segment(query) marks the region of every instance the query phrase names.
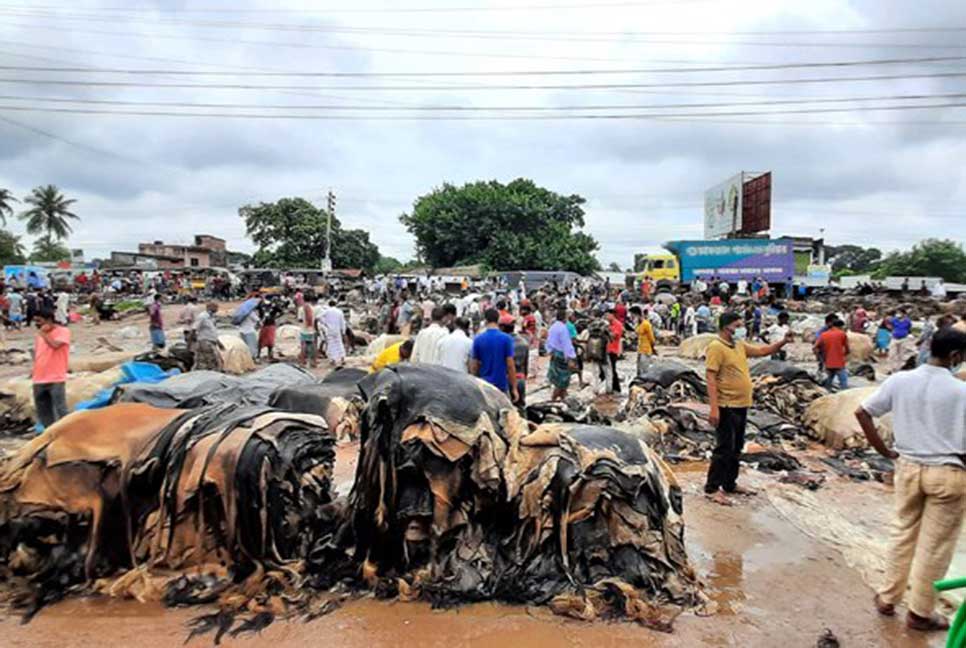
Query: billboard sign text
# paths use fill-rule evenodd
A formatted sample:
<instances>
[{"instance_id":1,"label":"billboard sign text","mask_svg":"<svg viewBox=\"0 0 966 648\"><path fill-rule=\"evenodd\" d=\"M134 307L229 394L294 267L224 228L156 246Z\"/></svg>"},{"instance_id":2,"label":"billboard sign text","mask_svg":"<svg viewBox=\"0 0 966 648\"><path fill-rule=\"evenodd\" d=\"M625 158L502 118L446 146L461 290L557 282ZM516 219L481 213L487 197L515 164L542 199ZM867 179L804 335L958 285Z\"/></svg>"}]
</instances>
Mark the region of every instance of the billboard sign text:
<instances>
[{"instance_id":1,"label":"billboard sign text","mask_svg":"<svg viewBox=\"0 0 966 648\"><path fill-rule=\"evenodd\" d=\"M679 241L666 245L679 255L682 281L689 282L697 278L731 281L741 279L749 280L760 277L769 282L787 282L793 279L795 266L793 244L790 239L733 239L718 241Z\"/></svg>"}]
</instances>

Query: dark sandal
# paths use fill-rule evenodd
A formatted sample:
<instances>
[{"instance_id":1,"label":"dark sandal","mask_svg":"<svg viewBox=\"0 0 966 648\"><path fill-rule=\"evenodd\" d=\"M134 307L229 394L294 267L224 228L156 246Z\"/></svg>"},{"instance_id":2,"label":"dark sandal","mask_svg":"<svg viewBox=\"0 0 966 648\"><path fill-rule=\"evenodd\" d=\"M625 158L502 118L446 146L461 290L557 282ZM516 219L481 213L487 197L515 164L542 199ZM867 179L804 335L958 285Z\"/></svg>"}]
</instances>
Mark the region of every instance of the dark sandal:
<instances>
[{"instance_id":1,"label":"dark sandal","mask_svg":"<svg viewBox=\"0 0 966 648\"><path fill-rule=\"evenodd\" d=\"M913 630L925 632L938 631L949 630L949 624L948 620L941 616L923 617L916 614L910 611L907 615L907 627Z\"/></svg>"},{"instance_id":2,"label":"dark sandal","mask_svg":"<svg viewBox=\"0 0 966 648\"><path fill-rule=\"evenodd\" d=\"M876 594L873 601L878 613L884 616L890 616L890 617L895 615L895 605L883 602L878 594Z\"/></svg>"}]
</instances>

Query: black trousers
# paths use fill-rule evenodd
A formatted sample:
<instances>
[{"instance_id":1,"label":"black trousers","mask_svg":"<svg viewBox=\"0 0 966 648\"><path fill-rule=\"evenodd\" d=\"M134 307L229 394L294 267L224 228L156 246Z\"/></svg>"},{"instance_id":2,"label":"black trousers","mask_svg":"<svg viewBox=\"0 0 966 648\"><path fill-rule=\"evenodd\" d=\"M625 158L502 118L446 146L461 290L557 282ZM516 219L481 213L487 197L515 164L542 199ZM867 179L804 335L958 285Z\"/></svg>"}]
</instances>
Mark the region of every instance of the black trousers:
<instances>
[{"instance_id":1,"label":"black trousers","mask_svg":"<svg viewBox=\"0 0 966 648\"><path fill-rule=\"evenodd\" d=\"M58 383L41 383L33 385L34 402L38 420L45 429L69 413L66 396L66 388L64 382Z\"/></svg>"},{"instance_id":2,"label":"black trousers","mask_svg":"<svg viewBox=\"0 0 966 648\"><path fill-rule=\"evenodd\" d=\"M734 492L739 471L741 454L743 450L748 408L736 408L720 407L720 418L716 431L716 444L713 451L704 490L710 494L716 492L719 488L727 492Z\"/></svg>"},{"instance_id":3,"label":"black trousers","mask_svg":"<svg viewBox=\"0 0 966 648\"><path fill-rule=\"evenodd\" d=\"M608 353L608 360L610 365L612 380L612 389L614 393L620 393L621 389L620 378L617 369L618 354L612 353Z\"/></svg>"}]
</instances>

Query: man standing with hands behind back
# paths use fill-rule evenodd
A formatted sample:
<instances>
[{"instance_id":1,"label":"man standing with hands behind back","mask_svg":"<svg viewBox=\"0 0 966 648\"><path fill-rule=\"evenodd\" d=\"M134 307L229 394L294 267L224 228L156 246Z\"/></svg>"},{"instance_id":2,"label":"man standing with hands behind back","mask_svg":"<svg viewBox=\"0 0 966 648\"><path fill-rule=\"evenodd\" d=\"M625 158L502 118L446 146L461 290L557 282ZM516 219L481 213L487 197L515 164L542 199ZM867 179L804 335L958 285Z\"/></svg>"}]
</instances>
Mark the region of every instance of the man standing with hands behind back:
<instances>
[{"instance_id":1,"label":"man standing with hands behind back","mask_svg":"<svg viewBox=\"0 0 966 648\"><path fill-rule=\"evenodd\" d=\"M752 385L747 358L769 356L781 350L790 340L790 335L770 345L754 345L746 342L747 330L740 314L728 311L722 314L719 321L719 335L708 347L706 357L706 370L710 407L709 423L716 427L716 444L713 451L704 491L714 502L724 505L732 504L726 494L755 494L736 485L740 466L739 460L743 449L748 408L752 406Z\"/></svg>"}]
</instances>

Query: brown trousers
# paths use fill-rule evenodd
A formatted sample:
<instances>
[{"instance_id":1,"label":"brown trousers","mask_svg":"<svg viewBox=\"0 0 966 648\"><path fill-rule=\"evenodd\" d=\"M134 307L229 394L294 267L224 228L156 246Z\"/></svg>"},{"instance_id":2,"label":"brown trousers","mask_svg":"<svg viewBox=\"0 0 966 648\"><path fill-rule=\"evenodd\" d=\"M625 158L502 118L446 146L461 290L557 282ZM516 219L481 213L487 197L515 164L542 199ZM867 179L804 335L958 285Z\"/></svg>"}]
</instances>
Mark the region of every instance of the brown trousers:
<instances>
[{"instance_id":1,"label":"brown trousers","mask_svg":"<svg viewBox=\"0 0 966 648\"><path fill-rule=\"evenodd\" d=\"M908 608L917 615L927 617L933 613L936 597L933 583L946 575L958 540L966 507L966 470L950 465L923 465L901 458L897 461L894 481L895 487L896 518L892 534L892 544L889 551L886 578L879 595L885 603L899 604L909 584Z\"/></svg>"}]
</instances>

